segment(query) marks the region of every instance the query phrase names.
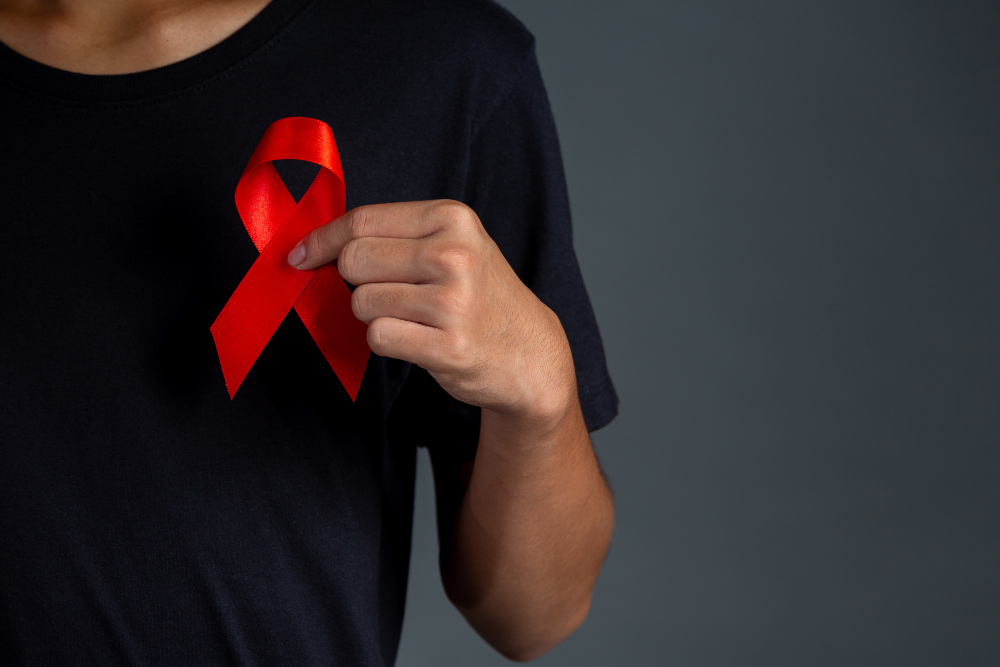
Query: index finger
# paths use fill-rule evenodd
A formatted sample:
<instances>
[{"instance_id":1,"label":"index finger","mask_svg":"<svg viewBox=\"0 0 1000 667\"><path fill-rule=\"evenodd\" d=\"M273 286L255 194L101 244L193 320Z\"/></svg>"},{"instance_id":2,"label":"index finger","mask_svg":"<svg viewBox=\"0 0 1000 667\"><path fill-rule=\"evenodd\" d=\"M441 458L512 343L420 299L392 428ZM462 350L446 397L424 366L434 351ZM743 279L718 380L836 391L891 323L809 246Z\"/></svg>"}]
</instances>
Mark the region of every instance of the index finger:
<instances>
[{"instance_id":1,"label":"index finger","mask_svg":"<svg viewBox=\"0 0 1000 667\"><path fill-rule=\"evenodd\" d=\"M314 230L288 254L288 264L301 270L313 269L336 260L345 244L354 239L364 237L378 237L416 239L429 236L447 225L449 216L435 215L438 209L450 203L428 201L424 202L393 203L362 206L349 211L339 218Z\"/></svg>"}]
</instances>

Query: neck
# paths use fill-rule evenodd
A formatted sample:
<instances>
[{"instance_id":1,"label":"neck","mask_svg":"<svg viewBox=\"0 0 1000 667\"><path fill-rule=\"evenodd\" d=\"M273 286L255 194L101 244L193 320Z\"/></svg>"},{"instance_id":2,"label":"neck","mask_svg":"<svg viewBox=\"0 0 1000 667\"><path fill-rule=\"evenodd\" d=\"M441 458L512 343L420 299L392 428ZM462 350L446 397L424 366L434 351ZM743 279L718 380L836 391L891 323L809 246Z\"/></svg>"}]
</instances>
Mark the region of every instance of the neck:
<instances>
[{"instance_id":1,"label":"neck","mask_svg":"<svg viewBox=\"0 0 1000 667\"><path fill-rule=\"evenodd\" d=\"M23 55L54 67L88 74L119 74L161 67L197 54L227 38L262 10L270 0L0 0L0 40Z\"/></svg>"}]
</instances>

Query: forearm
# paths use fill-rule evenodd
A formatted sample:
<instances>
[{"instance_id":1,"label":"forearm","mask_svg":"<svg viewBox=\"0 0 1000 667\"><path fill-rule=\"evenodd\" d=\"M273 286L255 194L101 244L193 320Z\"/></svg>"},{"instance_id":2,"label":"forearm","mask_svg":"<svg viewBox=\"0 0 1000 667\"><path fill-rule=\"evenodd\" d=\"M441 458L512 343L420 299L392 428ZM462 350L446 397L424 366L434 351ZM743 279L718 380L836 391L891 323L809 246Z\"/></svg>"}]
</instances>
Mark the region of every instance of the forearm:
<instances>
[{"instance_id":1,"label":"forearm","mask_svg":"<svg viewBox=\"0 0 1000 667\"><path fill-rule=\"evenodd\" d=\"M545 652L574 630L587 614L592 588L609 543L613 519L612 500L593 453L579 405L572 354L559 318L523 284L470 208L456 202L440 201L363 206L312 232L288 256L288 264L305 271L336 260L341 277L357 286L352 295L354 314L368 325L368 342L375 354L405 360L424 368L453 398L482 408L479 448L467 486L454 470L436 470L443 547L442 571L448 595L485 639L511 658L528 659Z\"/></svg>"},{"instance_id":2,"label":"forearm","mask_svg":"<svg viewBox=\"0 0 1000 667\"><path fill-rule=\"evenodd\" d=\"M505 655L515 659L529 659L542 654L574 631L586 617L593 586L610 541L613 519L611 495L598 466L575 394L574 398L554 424L525 423L516 418L483 410L479 448L469 485L455 521L453 534L442 561L442 574L449 597L481 635Z\"/></svg>"}]
</instances>

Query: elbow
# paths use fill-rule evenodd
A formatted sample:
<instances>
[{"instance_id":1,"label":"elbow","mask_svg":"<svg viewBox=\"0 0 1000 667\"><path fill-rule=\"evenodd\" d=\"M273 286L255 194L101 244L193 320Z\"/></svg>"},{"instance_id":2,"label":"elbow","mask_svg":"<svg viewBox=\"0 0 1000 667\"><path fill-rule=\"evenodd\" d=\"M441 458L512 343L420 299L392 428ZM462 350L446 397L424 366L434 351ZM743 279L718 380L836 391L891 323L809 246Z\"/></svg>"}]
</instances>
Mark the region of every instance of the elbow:
<instances>
[{"instance_id":1,"label":"elbow","mask_svg":"<svg viewBox=\"0 0 1000 667\"><path fill-rule=\"evenodd\" d=\"M523 628L514 629L505 636L487 640L493 648L506 658L515 662L528 662L539 658L556 647L577 630L584 622L589 612L592 597L588 594L585 600L557 617L550 618L547 623L525 624Z\"/></svg>"},{"instance_id":2,"label":"elbow","mask_svg":"<svg viewBox=\"0 0 1000 667\"><path fill-rule=\"evenodd\" d=\"M452 590L446 584L445 589L450 599L480 636L492 647L507 659L516 662L530 662L549 652L572 634L583 624L590 610L592 592L590 588L583 594L578 594L573 601L564 600L557 604L551 604L552 600L537 600L532 605L508 604L492 605L488 603L471 604L467 596Z\"/></svg>"},{"instance_id":3,"label":"elbow","mask_svg":"<svg viewBox=\"0 0 1000 667\"><path fill-rule=\"evenodd\" d=\"M491 547L497 544L480 541L478 551L452 549L441 565L442 582L449 599L484 640L505 657L516 662L532 661L550 651L576 631L585 622L590 609L594 587L610 543L614 520L614 512L609 493L604 493L604 500L596 510L588 513L580 533L556 540L538 539L544 548L522 549L513 554L498 548L482 548L484 543Z\"/></svg>"}]
</instances>

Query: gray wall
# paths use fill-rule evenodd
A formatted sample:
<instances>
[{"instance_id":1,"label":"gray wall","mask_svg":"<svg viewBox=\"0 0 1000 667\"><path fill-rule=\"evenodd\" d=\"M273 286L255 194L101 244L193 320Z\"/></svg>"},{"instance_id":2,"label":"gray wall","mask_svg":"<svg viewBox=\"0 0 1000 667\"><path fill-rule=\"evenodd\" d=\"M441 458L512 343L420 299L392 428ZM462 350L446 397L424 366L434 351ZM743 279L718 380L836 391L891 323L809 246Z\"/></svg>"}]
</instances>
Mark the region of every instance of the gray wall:
<instances>
[{"instance_id":1,"label":"gray wall","mask_svg":"<svg viewBox=\"0 0 1000 667\"><path fill-rule=\"evenodd\" d=\"M576 224L576 244L622 401L621 416L594 439L616 493L618 518L614 542L586 624L540 665L1000 665L1000 40L1000 2L748 2L637 0L506 0L533 32L563 141ZM437 574L429 465L421 460L408 611L398 665L506 665L465 624L444 598Z\"/></svg>"}]
</instances>

